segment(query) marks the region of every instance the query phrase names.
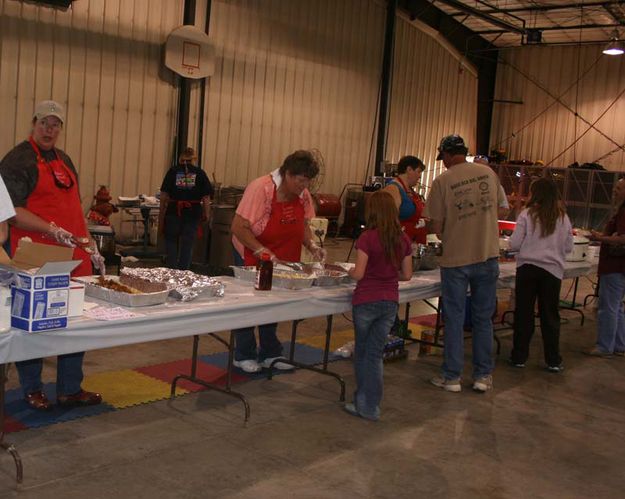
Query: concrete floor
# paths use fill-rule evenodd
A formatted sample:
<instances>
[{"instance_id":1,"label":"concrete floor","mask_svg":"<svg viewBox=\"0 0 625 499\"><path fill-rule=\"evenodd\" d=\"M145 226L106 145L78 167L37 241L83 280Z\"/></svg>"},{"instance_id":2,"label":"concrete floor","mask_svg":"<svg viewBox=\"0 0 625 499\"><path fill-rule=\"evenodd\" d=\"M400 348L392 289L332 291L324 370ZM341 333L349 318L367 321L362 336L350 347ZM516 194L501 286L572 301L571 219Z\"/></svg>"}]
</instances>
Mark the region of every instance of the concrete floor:
<instances>
[{"instance_id":1,"label":"concrete floor","mask_svg":"<svg viewBox=\"0 0 625 499\"><path fill-rule=\"evenodd\" d=\"M339 386L333 379L305 371L239 386L251 404L251 421L244 426L242 404L215 392L199 393L42 428L8 435L21 453L25 469L24 485L16 488L11 457L0 453L0 497L74 498L83 497L234 497L363 498L367 497L486 498L619 498L625 495L621 464L625 461L625 358L596 359L583 356L579 350L593 343L595 324L592 304L586 309L587 323L581 328L577 314L564 312L569 321L563 328L561 344L566 370L562 375L544 371L539 337L535 339L531 358L526 369L514 369L505 364L511 345L511 336L502 336L502 352L497 361L494 391L481 396L470 391L470 340L467 344L466 388L459 394L447 393L426 383L438 370L441 356L417 357L418 346L409 346L410 358L385 364L385 393L381 421L375 424L344 413L338 400ZM176 340L87 353L85 365L86 374L184 358L190 354L190 340ZM348 393L355 387L350 361L339 361L330 366L347 380ZM322 332L323 320L304 321L302 335ZM215 341L202 340L202 352L221 349ZM53 377L54 359L46 362L46 376ZM413 304L414 315L430 312L420 304ZM339 316L334 321L337 330L349 323ZM583 280L582 297L590 281ZM9 384L16 385L14 368Z\"/></svg>"}]
</instances>

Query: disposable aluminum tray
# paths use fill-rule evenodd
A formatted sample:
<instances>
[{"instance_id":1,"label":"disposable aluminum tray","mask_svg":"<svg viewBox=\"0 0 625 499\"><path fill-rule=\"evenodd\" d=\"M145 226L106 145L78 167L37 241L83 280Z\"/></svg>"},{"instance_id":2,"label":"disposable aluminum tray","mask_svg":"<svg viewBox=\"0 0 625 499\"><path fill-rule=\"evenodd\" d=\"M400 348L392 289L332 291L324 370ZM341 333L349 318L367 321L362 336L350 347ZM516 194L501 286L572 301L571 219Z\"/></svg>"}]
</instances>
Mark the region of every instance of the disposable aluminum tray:
<instances>
[{"instance_id":1,"label":"disposable aluminum tray","mask_svg":"<svg viewBox=\"0 0 625 499\"><path fill-rule=\"evenodd\" d=\"M85 283L85 294L98 299L127 307L138 307L155 305L164 303L169 293L168 289L162 291L151 293L130 294L116 291L96 285L98 278L97 276L90 276L75 278L74 280ZM118 280L118 276L106 276L107 279Z\"/></svg>"},{"instance_id":2,"label":"disposable aluminum tray","mask_svg":"<svg viewBox=\"0 0 625 499\"><path fill-rule=\"evenodd\" d=\"M314 286L325 287L337 286L347 282L350 280L349 276L343 272L328 270L324 271L315 271L315 279Z\"/></svg>"},{"instance_id":3,"label":"disposable aluminum tray","mask_svg":"<svg viewBox=\"0 0 625 499\"><path fill-rule=\"evenodd\" d=\"M272 280L272 287L275 287L295 290L300 289L308 288L312 286L315 280L314 276L299 272L291 271L275 271ZM256 276L256 267L252 266L243 266L245 267L232 266L236 278L245 281L254 283Z\"/></svg>"}]
</instances>

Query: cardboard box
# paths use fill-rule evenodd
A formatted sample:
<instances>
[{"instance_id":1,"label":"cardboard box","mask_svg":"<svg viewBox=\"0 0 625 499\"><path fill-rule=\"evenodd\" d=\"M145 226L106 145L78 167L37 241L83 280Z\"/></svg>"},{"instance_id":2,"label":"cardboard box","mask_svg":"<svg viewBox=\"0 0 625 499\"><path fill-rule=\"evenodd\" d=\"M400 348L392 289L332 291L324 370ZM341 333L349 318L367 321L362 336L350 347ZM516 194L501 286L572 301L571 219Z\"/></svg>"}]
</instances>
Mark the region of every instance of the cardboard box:
<instances>
[{"instance_id":1,"label":"cardboard box","mask_svg":"<svg viewBox=\"0 0 625 499\"><path fill-rule=\"evenodd\" d=\"M70 283L69 294L69 306L68 317L75 317L82 316L84 307L85 289L85 284L77 282L72 280Z\"/></svg>"},{"instance_id":2,"label":"cardboard box","mask_svg":"<svg viewBox=\"0 0 625 499\"><path fill-rule=\"evenodd\" d=\"M81 261L72 261L73 249L64 247L35 243L23 239L18 242L18 246L12 260L0 247L0 265L15 272L17 279L11 290L11 326L30 332L36 332L66 327L69 310L69 301L70 273Z\"/></svg>"}]
</instances>

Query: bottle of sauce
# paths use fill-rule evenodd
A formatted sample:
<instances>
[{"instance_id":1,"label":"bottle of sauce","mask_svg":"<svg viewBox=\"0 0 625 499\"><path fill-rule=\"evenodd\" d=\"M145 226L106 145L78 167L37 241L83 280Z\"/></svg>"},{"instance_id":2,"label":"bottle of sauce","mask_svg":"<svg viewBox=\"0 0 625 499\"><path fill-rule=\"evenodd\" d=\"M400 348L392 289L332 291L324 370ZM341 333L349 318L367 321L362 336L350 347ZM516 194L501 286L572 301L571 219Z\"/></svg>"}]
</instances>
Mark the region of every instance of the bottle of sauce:
<instances>
[{"instance_id":1,"label":"bottle of sauce","mask_svg":"<svg viewBox=\"0 0 625 499\"><path fill-rule=\"evenodd\" d=\"M273 269L273 263L269 254L267 253L262 253L258 264L257 269L255 283L255 290L271 290L272 285Z\"/></svg>"}]
</instances>

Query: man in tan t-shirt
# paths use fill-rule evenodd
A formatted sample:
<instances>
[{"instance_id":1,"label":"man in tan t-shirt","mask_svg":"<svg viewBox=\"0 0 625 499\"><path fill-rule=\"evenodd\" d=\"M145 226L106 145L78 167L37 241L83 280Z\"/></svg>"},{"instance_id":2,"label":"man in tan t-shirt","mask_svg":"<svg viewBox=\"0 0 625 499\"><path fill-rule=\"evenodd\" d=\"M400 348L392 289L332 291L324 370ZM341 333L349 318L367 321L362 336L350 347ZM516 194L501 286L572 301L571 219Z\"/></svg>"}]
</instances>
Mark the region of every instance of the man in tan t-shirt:
<instances>
[{"instance_id":1,"label":"man in tan t-shirt","mask_svg":"<svg viewBox=\"0 0 625 499\"><path fill-rule=\"evenodd\" d=\"M471 295L471 312L473 351L473 389L478 392L485 392L492 388L492 318L496 304L496 287L499 270L497 258L499 254L497 212L501 196L498 177L488 166L466 162L467 148L461 136L451 135L441 139L437 160L442 160L447 170L434 180L425 207L424 216L430 219L430 229L441 237L443 250L440 262L441 269L442 307L445 329L444 361L441 374L430 381L435 385L451 392L460 392L463 367L464 347L463 331L467 290Z\"/></svg>"}]
</instances>

